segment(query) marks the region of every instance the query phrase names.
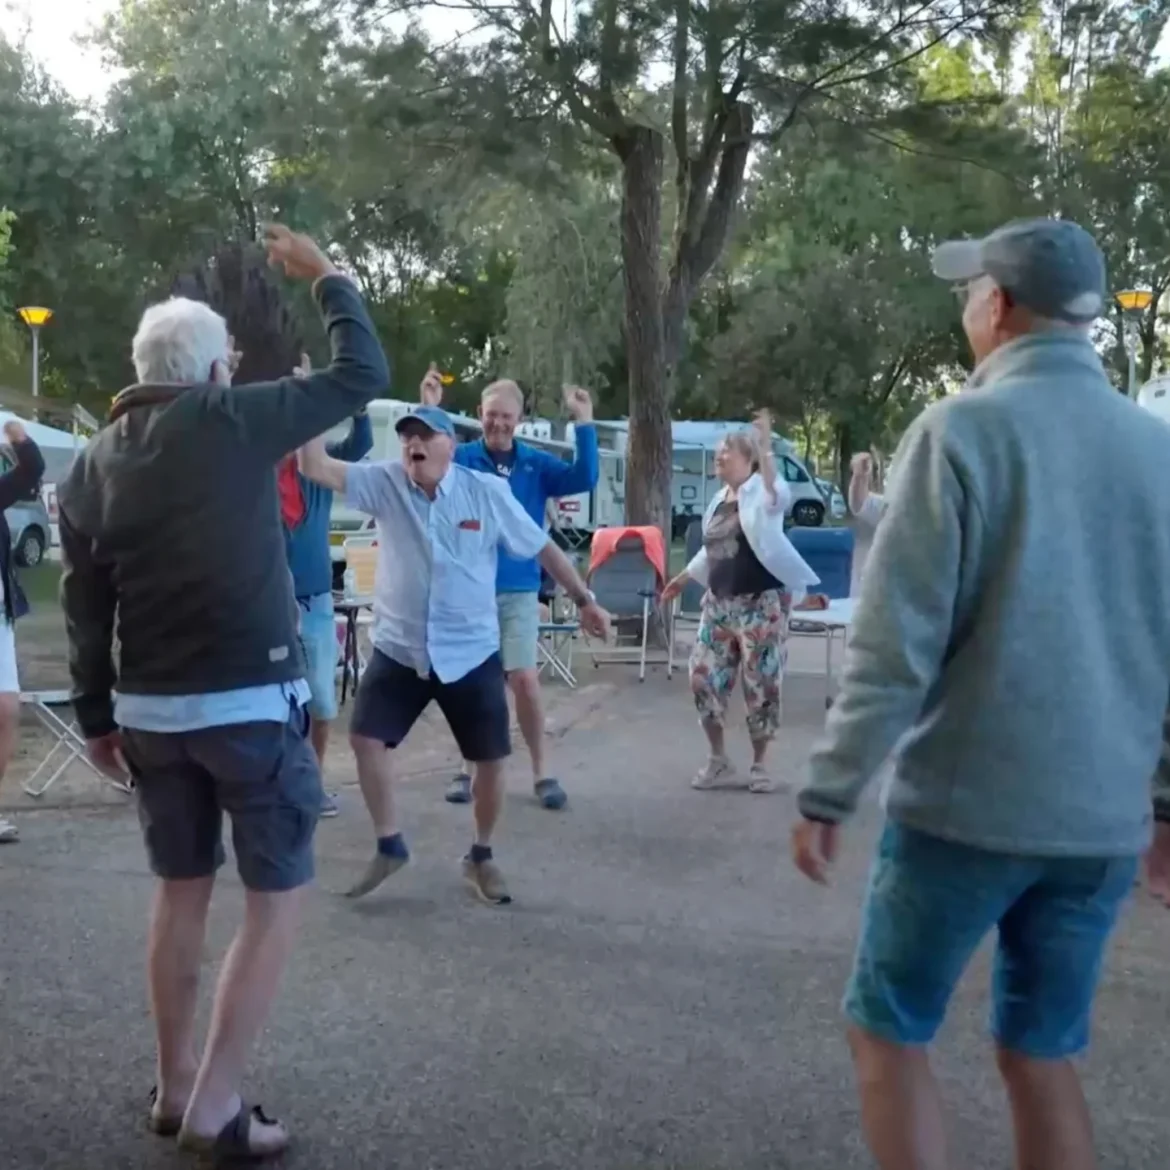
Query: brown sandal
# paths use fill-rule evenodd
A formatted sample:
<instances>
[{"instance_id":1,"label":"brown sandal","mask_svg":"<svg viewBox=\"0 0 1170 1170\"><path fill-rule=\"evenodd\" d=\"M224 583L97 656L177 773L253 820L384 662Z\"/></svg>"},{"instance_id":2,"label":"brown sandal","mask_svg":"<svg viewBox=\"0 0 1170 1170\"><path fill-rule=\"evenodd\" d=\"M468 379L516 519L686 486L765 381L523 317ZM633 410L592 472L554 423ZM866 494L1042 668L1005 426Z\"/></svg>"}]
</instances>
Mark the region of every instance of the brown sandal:
<instances>
[{"instance_id":1,"label":"brown sandal","mask_svg":"<svg viewBox=\"0 0 1170 1170\"><path fill-rule=\"evenodd\" d=\"M178 1133L178 1148L197 1154L215 1166L244 1162L257 1162L280 1155L288 1148L289 1135L280 1122L265 1115L261 1107L242 1103L239 1112L214 1138L194 1134L184 1129ZM253 1122L271 1128L278 1128L281 1132L271 1141L259 1146L253 1145Z\"/></svg>"},{"instance_id":2,"label":"brown sandal","mask_svg":"<svg viewBox=\"0 0 1170 1170\"><path fill-rule=\"evenodd\" d=\"M158 1112L158 1085L152 1087L149 1098L150 1107L147 1124L149 1130L157 1135L169 1138L176 1137L181 1130L183 1118L181 1114L176 1116L168 1116Z\"/></svg>"}]
</instances>

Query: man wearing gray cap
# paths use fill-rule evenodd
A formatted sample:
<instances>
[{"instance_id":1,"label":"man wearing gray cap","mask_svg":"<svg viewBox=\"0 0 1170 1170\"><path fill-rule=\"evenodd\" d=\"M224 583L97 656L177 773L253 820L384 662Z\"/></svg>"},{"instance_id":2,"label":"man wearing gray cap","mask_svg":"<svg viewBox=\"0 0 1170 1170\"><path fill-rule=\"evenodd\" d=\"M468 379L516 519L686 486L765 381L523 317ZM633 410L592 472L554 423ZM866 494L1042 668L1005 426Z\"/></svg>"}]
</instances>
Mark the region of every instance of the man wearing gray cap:
<instances>
[{"instance_id":1,"label":"man wearing gray cap","mask_svg":"<svg viewBox=\"0 0 1170 1170\"><path fill-rule=\"evenodd\" d=\"M510 724L496 604L497 559L501 547L516 558L535 558L578 605L582 629L604 638L609 621L565 555L517 501L505 479L454 464L455 429L449 415L438 406L420 405L396 421L403 460L352 465L330 457L320 439L300 450L300 471L310 480L345 495L346 504L377 519L379 554L375 582L373 653L359 685L350 730L361 790L375 827L376 853L349 896L365 896L408 863L409 853L397 820L394 798L394 753L432 700L441 708L464 759L474 764L472 791L475 836L463 863L463 877L483 900L501 906L512 899L493 857L492 837L503 803L503 764L510 752Z\"/></svg>"},{"instance_id":2,"label":"man wearing gray cap","mask_svg":"<svg viewBox=\"0 0 1170 1170\"><path fill-rule=\"evenodd\" d=\"M1070 222L1037 220L1004 226L983 240L945 243L934 253L934 273L956 286L976 366L966 391L929 407L908 430L855 615L841 690L800 799L792 850L798 867L813 880L825 882L846 821L868 783L894 752L884 825L864 909L860 941L845 1001L868 1141L883 1170L940 1170L947 1165L940 1102L926 1053L969 959L992 928L998 931L992 990L991 1027L1014 1116L1018 1165L1033 1170L1089 1170L1096 1166L1086 1105L1070 1058L1087 1046L1091 1009L1107 941L1153 831L1152 866L1170 864L1170 759L1161 759L1170 687L1170 504L1165 489L1170 433L1111 387L1087 331L1107 303L1104 261L1092 237Z\"/></svg>"}]
</instances>

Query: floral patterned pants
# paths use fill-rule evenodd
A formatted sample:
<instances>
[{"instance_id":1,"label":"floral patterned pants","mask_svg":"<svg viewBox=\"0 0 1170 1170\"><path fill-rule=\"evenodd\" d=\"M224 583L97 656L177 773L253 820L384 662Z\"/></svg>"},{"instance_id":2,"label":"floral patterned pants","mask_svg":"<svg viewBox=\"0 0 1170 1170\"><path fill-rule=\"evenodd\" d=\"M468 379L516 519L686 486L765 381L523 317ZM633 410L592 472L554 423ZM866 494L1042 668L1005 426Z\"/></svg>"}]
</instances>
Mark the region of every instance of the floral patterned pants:
<instances>
[{"instance_id":1,"label":"floral patterned pants","mask_svg":"<svg viewBox=\"0 0 1170 1170\"><path fill-rule=\"evenodd\" d=\"M787 645L791 596L776 589L758 595L717 598L708 593L704 598L699 629L689 663L691 685L701 722L722 726L736 675L742 673L749 735L753 743L772 739L779 728L781 712L781 686L787 659Z\"/></svg>"}]
</instances>

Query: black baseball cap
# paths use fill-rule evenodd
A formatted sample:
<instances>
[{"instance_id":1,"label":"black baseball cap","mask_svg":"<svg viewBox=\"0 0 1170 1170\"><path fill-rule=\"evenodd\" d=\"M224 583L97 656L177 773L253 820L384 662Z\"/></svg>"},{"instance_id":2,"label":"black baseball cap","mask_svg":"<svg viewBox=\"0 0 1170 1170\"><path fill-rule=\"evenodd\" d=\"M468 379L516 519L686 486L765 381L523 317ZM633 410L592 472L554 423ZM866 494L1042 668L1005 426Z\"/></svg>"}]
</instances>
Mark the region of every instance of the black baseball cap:
<instances>
[{"instance_id":1,"label":"black baseball cap","mask_svg":"<svg viewBox=\"0 0 1170 1170\"><path fill-rule=\"evenodd\" d=\"M932 255L933 274L951 283L965 283L986 275L991 278L1017 304L1045 318L1086 326L1102 315L1106 306L1106 270L1104 258L1092 234L1069 220L1033 219L1008 223L982 239L954 240L939 245Z\"/></svg>"}]
</instances>

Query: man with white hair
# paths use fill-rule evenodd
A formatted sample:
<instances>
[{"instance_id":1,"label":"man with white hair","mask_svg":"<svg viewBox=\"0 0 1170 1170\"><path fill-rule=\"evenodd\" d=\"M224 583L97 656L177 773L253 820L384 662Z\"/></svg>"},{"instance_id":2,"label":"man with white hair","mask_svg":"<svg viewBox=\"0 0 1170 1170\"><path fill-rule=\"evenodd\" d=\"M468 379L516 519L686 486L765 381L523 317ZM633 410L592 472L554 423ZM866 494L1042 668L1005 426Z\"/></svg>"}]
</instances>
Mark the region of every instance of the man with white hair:
<instances>
[{"instance_id":1,"label":"man with white hair","mask_svg":"<svg viewBox=\"0 0 1170 1170\"><path fill-rule=\"evenodd\" d=\"M576 456L571 463L514 438L524 412L523 394L516 382L505 379L490 383L483 392L478 413L483 426L483 438L458 445L454 454L457 464L504 479L524 511L543 528L550 500L595 489L599 473L598 440L593 420L593 402L587 390L568 386L563 397L575 425ZM514 557L504 550L499 559L496 600L500 631L501 660L515 704L518 724L529 752L535 796L543 808L559 812L568 800L561 783L545 770L546 734L538 665L541 569L536 559ZM463 770L450 783L446 797L449 803L464 804L470 800L471 768L466 760ZM438 407L442 396L442 379L433 363L419 388L422 402Z\"/></svg>"},{"instance_id":2,"label":"man with white hair","mask_svg":"<svg viewBox=\"0 0 1170 1170\"><path fill-rule=\"evenodd\" d=\"M146 310L134 340L133 359L139 382L116 396L108 424L83 450L59 491L64 601L76 714L95 764L110 775L132 774L149 858L157 879L148 953L150 995L158 1039L157 1081L149 1125L189 1149L224 1159L273 1156L289 1142L286 1128L241 1101L239 1090L247 1055L268 1013L297 930L302 890L313 878L312 840L323 798L318 760L305 738L308 691L277 499L276 463L290 451L359 411L389 384L387 364L360 296L310 239L277 225L267 230L268 257L291 277L311 281L332 349L332 364L314 374L233 388L229 371L233 358L226 322L206 304L178 297ZM225 811L231 819L235 857L245 892L245 918L223 964L203 1057L196 1050L195 1019L207 914L216 871L224 859L220 822ZM112 653L116 620L120 646L116 670Z\"/></svg>"},{"instance_id":3,"label":"man with white hair","mask_svg":"<svg viewBox=\"0 0 1170 1170\"><path fill-rule=\"evenodd\" d=\"M943 244L934 253L934 273L956 286L976 366L966 391L928 407L902 439L887 510L877 530L848 648L841 691L800 799L792 849L799 869L822 883L839 846L840 828L892 751L895 755L883 831L866 899L856 960L844 1002L870 1148L882 1170L945 1170L947 1161L941 1103L926 1054L960 977L984 937L995 928L992 1031L1014 1118L1017 1166L1031 1170L1094 1170L1091 1123L1072 1057L1088 1045L1091 1012L1107 942L1153 830L1152 871L1163 874L1170 861L1170 758L1162 758L1163 726L1170 701L1170 499L1163 488L1170 461L1170 430L1154 425L1109 383L1088 331L1106 305L1105 261L1091 235L1068 221L1036 220L1006 225L984 239ZM1081 454L1090 450L1096 474L1084 476Z\"/></svg>"}]
</instances>

